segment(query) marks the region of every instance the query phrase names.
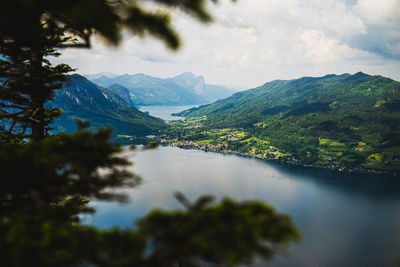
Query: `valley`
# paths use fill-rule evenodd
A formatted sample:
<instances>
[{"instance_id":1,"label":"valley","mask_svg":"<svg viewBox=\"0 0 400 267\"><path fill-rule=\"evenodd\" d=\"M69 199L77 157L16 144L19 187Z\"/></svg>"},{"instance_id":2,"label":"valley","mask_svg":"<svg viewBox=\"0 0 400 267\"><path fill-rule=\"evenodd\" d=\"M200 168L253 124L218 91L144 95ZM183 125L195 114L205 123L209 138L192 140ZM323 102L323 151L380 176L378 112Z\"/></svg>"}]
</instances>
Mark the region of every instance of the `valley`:
<instances>
[{"instance_id":1,"label":"valley","mask_svg":"<svg viewBox=\"0 0 400 267\"><path fill-rule=\"evenodd\" d=\"M305 77L293 80L276 80L250 90L239 92L230 97L211 104L187 110L176 114L187 118L185 123L180 122L170 123L169 140L161 140L168 144L212 150L281 161L339 171L400 174L400 108L400 83L381 76L372 76L362 73L355 74L329 75L322 77ZM241 132L239 136L229 137L236 131Z\"/></svg>"},{"instance_id":2,"label":"valley","mask_svg":"<svg viewBox=\"0 0 400 267\"><path fill-rule=\"evenodd\" d=\"M320 1L117 0L53 1L12 0L3 2L0 24L0 237L1 266L20 267L40 266L181 267L317 267L400 266L400 0L377 1L363 0Z\"/></svg>"},{"instance_id":3,"label":"valley","mask_svg":"<svg viewBox=\"0 0 400 267\"><path fill-rule=\"evenodd\" d=\"M69 76L65 89L56 93L55 104L63 109L64 114L56 123L59 128L71 131L75 128L74 119L79 118L92 121L93 127L110 126L114 128L116 140L125 143L145 143L151 141L147 137L158 137L154 140L163 145L238 155L276 161L304 166L321 168L343 172L400 174L400 83L381 76L371 76L360 72L355 74L331 75L320 77L305 77L293 80L276 80L253 89L238 92L227 98L205 105L168 106L162 105L140 106L142 112L135 108L137 104L131 96L132 91L118 84L105 88L95 84L80 75ZM198 84L188 82L194 75L188 73L177 76L179 83L195 92ZM109 79L103 75L93 80ZM185 117L180 121L177 116Z\"/></svg>"}]
</instances>

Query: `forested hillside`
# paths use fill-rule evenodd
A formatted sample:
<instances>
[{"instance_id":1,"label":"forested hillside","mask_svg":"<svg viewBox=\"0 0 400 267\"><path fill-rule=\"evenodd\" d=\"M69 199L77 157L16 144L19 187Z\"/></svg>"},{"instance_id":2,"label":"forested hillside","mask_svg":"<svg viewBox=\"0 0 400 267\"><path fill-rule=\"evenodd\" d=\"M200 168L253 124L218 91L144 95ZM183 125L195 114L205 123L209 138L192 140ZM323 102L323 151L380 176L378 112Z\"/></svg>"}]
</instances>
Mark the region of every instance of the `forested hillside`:
<instances>
[{"instance_id":1,"label":"forested hillside","mask_svg":"<svg viewBox=\"0 0 400 267\"><path fill-rule=\"evenodd\" d=\"M354 169L360 168L393 172L398 172L400 168L400 83L391 79L380 76L371 76L360 72L355 74L331 75L316 78L308 77L292 80L276 80L250 90L237 93L230 97L212 104L203 106L182 112L181 115L189 118L206 116L201 125L209 129L237 127L245 129L248 133L264 140L268 140L272 145L289 153L306 165L322 166L339 169L343 166ZM246 149L252 148L263 149L255 143L251 147L246 143Z\"/></svg>"},{"instance_id":2,"label":"forested hillside","mask_svg":"<svg viewBox=\"0 0 400 267\"><path fill-rule=\"evenodd\" d=\"M72 131L76 129L75 119L79 118L90 121L93 127L106 126L113 126L115 135L142 136L154 133L166 125L161 119L155 118L139 111L135 108L131 107L132 103L124 88L119 86L113 86L108 89L102 88L92 83L84 77L77 74L67 76L67 80L62 89L56 91L54 102L48 103L62 109L63 114L55 123L56 129L60 131Z\"/></svg>"}]
</instances>

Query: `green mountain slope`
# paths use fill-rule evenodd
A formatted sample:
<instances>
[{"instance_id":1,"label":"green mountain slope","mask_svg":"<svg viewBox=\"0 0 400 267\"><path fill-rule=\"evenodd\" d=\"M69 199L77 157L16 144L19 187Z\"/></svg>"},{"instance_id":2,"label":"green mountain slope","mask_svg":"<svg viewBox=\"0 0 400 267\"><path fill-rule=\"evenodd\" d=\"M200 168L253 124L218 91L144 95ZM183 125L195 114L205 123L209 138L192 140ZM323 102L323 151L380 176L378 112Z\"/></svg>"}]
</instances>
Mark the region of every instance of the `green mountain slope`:
<instances>
[{"instance_id":1,"label":"green mountain slope","mask_svg":"<svg viewBox=\"0 0 400 267\"><path fill-rule=\"evenodd\" d=\"M400 83L391 79L380 76L371 76L360 72L355 74L332 75L316 78L306 77L294 80L279 80L267 83L262 86L250 90L237 93L230 97L205 106L185 111L180 114L186 117L196 117L207 116L202 125L207 128L216 128L237 127L242 128L253 135L270 141L272 145L289 153L306 165L323 166L336 169L344 167L354 170L361 168L368 170L378 170L399 173L400 167Z\"/></svg>"},{"instance_id":2,"label":"green mountain slope","mask_svg":"<svg viewBox=\"0 0 400 267\"><path fill-rule=\"evenodd\" d=\"M55 125L59 131L74 131L76 127L74 120L78 118L91 121L93 127L106 126L110 126L114 128L115 135L144 136L150 134L157 133L159 129L165 127L164 122L160 119L149 116L130 106L130 102L124 99L123 89L113 87L109 89L102 88L92 83L82 76L75 74L67 76L67 80L63 88L57 91L53 102L50 104L63 110L63 114L60 118L56 120Z\"/></svg>"}]
</instances>

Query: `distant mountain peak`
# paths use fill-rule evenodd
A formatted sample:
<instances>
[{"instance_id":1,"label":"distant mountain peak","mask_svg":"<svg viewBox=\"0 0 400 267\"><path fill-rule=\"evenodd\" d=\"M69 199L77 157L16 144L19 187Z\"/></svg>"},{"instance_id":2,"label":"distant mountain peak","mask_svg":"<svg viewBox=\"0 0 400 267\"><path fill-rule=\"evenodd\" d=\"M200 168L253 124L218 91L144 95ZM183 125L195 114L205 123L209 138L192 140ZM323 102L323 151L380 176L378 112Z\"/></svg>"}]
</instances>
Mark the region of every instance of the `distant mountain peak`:
<instances>
[{"instance_id":1,"label":"distant mountain peak","mask_svg":"<svg viewBox=\"0 0 400 267\"><path fill-rule=\"evenodd\" d=\"M190 72L185 72L171 79L180 86L193 90L197 95L201 95L205 94L206 88L205 81L203 76L196 76L194 73Z\"/></svg>"},{"instance_id":2,"label":"distant mountain peak","mask_svg":"<svg viewBox=\"0 0 400 267\"><path fill-rule=\"evenodd\" d=\"M322 77L323 78L330 78L337 77L337 75L335 74L328 74Z\"/></svg>"},{"instance_id":3,"label":"distant mountain peak","mask_svg":"<svg viewBox=\"0 0 400 267\"><path fill-rule=\"evenodd\" d=\"M356 73L352 76L357 77L364 77L371 76L360 71Z\"/></svg>"},{"instance_id":4,"label":"distant mountain peak","mask_svg":"<svg viewBox=\"0 0 400 267\"><path fill-rule=\"evenodd\" d=\"M361 72L358 72L352 75L350 75L346 78L349 80L355 80L353 81L362 80L368 79L374 76L371 76L360 71Z\"/></svg>"},{"instance_id":5,"label":"distant mountain peak","mask_svg":"<svg viewBox=\"0 0 400 267\"><path fill-rule=\"evenodd\" d=\"M180 74L174 77L184 76L182 77L196 77L196 75L192 72L184 72Z\"/></svg>"},{"instance_id":6,"label":"distant mountain peak","mask_svg":"<svg viewBox=\"0 0 400 267\"><path fill-rule=\"evenodd\" d=\"M67 75L67 77L70 77L75 79L84 80L88 80L87 78L79 74L75 73L73 74Z\"/></svg>"},{"instance_id":7,"label":"distant mountain peak","mask_svg":"<svg viewBox=\"0 0 400 267\"><path fill-rule=\"evenodd\" d=\"M205 84L204 76L195 74L192 72L185 72L171 78L160 78L151 76L143 73L131 74L123 74L112 78L108 78L104 76L99 77L95 79L91 79L92 82L106 88L114 86L114 84L118 84L128 89L132 100L138 105L172 105L201 104L210 103L229 96L233 93L233 91L222 86Z\"/></svg>"},{"instance_id":8,"label":"distant mountain peak","mask_svg":"<svg viewBox=\"0 0 400 267\"><path fill-rule=\"evenodd\" d=\"M109 78L113 78L118 76L118 74L116 74L109 72L99 72L101 73L90 74L82 75L85 77L90 80L97 79L101 77Z\"/></svg>"},{"instance_id":9,"label":"distant mountain peak","mask_svg":"<svg viewBox=\"0 0 400 267\"><path fill-rule=\"evenodd\" d=\"M184 72L172 78L175 79L184 79L197 80L201 79L204 80L204 77L201 75L197 75L192 72Z\"/></svg>"}]
</instances>

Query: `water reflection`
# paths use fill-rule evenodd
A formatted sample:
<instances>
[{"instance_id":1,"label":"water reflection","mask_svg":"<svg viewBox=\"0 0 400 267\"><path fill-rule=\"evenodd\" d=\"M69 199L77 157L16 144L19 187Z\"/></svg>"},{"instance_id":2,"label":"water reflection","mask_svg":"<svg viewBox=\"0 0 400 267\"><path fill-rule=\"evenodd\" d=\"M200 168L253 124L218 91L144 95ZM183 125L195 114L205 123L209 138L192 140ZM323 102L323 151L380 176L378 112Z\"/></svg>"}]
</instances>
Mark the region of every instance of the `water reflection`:
<instances>
[{"instance_id":1,"label":"water reflection","mask_svg":"<svg viewBox=\"0 0 400 267\"><path fill-rule=\"evenodd\" d=\"M271 167L277 170L281 173L292 179L301 179L305 181L310 181L322 186L330 187L333 190L337 190L343 193L363 195L370 199L374 198L381 201L385 199L391 200L400 199L400 177L395 177L386 175L368 174L361 174L339 173L321 169L311 168L307 168L277 163L278 162L265 162Z\"/></svg>"},{"instance_id":2,"label":"water reflection","mask_svg":"<svg viewBox=\"0 0 400 267\"><path fill-rule=\"evenodd\" d=\"M303 235L303 241L299 244L291 246L288 257L275 257L271 266L398 266L400 247L400 182L398 178L379 175L358 175L340 174L322 170L283 165L277 163L226 155L167 147L162 147L157 149L128 155L136 162L132 169L145 180L139 188L123 190L131 196L131 201L126 205L98 202L93 203L98 211L96 215L86 218L87 222L103 227L115 226L132 227L132 221L136 218L142 216L154 207L171 209L180 207L172 196L175 191L184 192L191 201L204 194L211 194L218 197L229 196L238 200L259 199L266 201L282 212L290 214ZM258 265L265 266L265 262Z\"/></svg>"},{"instance_id":3,"label":"water reflection","mask_svg":"<svg viewBox=\"0 0 400 267\"><path fill-rule=\"evenodd\" d=\"M184 105L182 106L142 106L138 107L139 110L143 112L147 112L152 116L160 118L164 120L179 120L184 119L183 117L175 116L170 115L173 113L178 113L184 110L186 110L195 107L199 107L196 105Z\"/></svg>"}]
</instances>

